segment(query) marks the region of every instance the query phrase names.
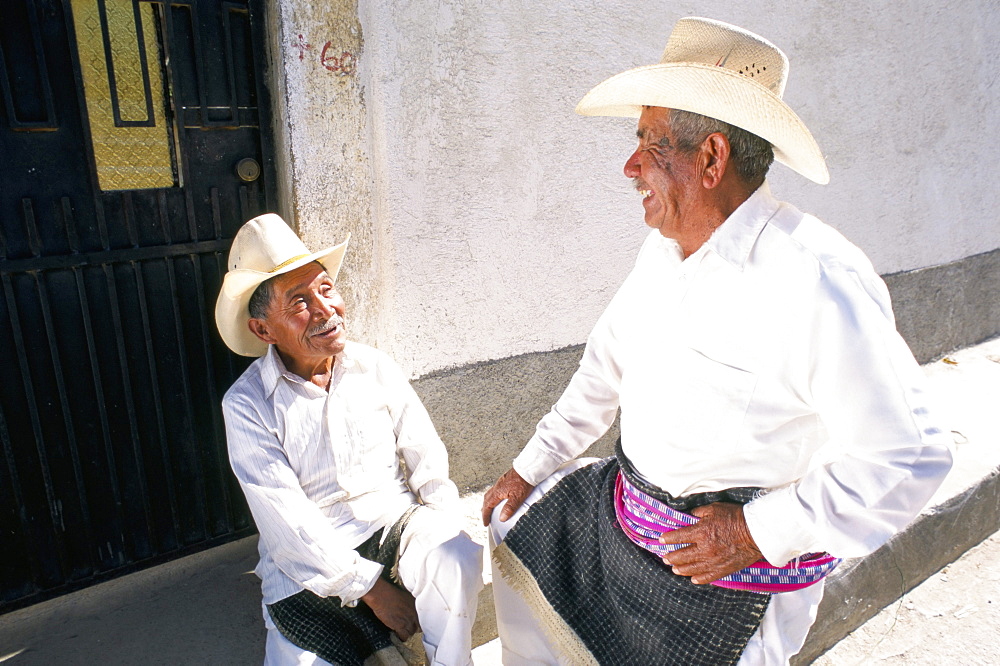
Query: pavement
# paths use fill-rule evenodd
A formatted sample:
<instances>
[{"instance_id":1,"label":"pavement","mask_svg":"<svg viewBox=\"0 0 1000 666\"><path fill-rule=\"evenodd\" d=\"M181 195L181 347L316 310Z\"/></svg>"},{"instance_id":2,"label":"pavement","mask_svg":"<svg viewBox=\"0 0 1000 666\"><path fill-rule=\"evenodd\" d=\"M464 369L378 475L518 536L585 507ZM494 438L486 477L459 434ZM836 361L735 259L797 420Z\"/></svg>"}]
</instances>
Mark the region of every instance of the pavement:
<instances>
[{"instance_id":1,"label":"pavement","mask_svg":"<svg viewBox=\"0 0 1000 666\"><path fill-rule=\"evenodd\" d=\"M845 563L830 577L825 598L803 652L791 663L836 666L879 664L1000 664L1000 349L1000 337L951 354L924 367L943 417L956 442L956 465L937 494L914 522L875 554ZM0 662L5 666L38 666L88 664L258 664L263 661L264 639L258 581L252 572L256 561L256 537L250 537L0 616ZM491 666L501 661L488 586L482 595L474 638L476 666ZM473 538L486 540L477 518L480 494L463 497Z\"/></svg>"}]
</instances>

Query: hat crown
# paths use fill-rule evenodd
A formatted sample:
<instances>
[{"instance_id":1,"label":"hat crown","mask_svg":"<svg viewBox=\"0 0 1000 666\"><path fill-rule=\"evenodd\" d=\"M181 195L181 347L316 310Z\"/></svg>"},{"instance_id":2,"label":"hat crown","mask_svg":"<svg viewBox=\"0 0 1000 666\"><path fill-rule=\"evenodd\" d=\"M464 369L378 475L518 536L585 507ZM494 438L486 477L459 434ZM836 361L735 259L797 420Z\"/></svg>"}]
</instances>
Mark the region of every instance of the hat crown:
<instances>
[{"instance_id":1,"label":"hat crown","mask_svg":"<svg viewBox=\"0 0 1000 666\"><path fill-rule=\"evenodd\" d=\"M784 53L774 45L758 35L733 25L705 18L690 17L681 19L675 25L662 56L661 63L694 63L721 67L745 76L768 89L779 97L783 95L788 73L788 60Z\"/></svg>"},{"instance_id":2,"label":"hat crown","mask_svg":"<svg viewBox=\"0 0 1000 666\"><path fill-rule=\"evenodd\" d=\"M237 232L231 247L228 263L228 270L246 269L266 273L273 272L281 267L310 254L305 245L279 215L269 213L251 219Z\"/></svg>"}]
</instances>

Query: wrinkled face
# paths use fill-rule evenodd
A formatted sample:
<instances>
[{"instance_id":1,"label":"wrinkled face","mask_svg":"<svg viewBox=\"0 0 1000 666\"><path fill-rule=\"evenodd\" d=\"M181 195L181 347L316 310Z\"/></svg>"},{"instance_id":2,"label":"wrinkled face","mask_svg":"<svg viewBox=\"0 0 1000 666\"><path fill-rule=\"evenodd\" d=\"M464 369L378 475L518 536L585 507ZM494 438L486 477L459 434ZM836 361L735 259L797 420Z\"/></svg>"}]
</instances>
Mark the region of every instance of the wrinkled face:
<instances>
[{"instance_id":1,"label":"wrinkled face","mask_svg":"<svg viewBox=\"0 0 1000 666\"><path fill-rule=\"evenodd\" d=\"M698 192L699 176L697 170L698 151L685 152L678 149L668 125L669 109L658 107L644 107L638 123L638 147L625 163L624 172L626 176L633 179L636 188L643 197L642 202L645 212L645 221L648 226L658 229L663 236L681 241L696 221L688 218Z\"/></svg>"},{"instance_id":2,"label":"wrinkled face","mask_svg":"<svg viewBox=\"0 0 1000 666\"><path fill-rule=\"evenodd\" d=\"M310 366L324 359L332 357L342 352L346 344L345 315L345 303L323 266L316 261L275 278L271 302L264 320L253 320L261 322L265 335L257 335L270 344L275 344L289 370L296 373L298 367Z\"/></svg>"}]
</instances>

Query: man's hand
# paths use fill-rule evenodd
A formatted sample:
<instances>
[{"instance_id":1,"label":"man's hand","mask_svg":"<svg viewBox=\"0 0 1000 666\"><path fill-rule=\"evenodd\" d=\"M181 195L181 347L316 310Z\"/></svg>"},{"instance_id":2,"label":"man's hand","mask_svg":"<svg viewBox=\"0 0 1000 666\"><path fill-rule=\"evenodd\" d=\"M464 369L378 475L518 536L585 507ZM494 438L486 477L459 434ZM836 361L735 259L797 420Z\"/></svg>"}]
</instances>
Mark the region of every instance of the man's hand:
<instances>
[{"instance_id":1,"label":"man's hand","mask_svg":"<svg viewBox=\"0 0 1000 666\"><path fill-rule=\"evenodd\" d=\"M718 502L693 509L690 513L700 519L696 524L661 534L659 542L663 544L691 544L666 554L663 558L664 563L671 566L675 574L691 577L691 581L696 584L706 584L739 570L761 559L762 555L751 536L744 517L742 505L725 502Z\"/></svg>"},{"instance_id":2,"label":"man's hand","mask_svg":"<svg viewBox=\"0 0 1000 666\"><path fill-rule=\"evenodd\" d=\"M368 605L381 622L394 632L403 641L407 640L420 629L414 598L409 592L394 585L379 577L370 591L361 597L361 601Z\"/></svg>"},{"instance_id":3,"label":"man's hand","mask_svg":"<svg viewBox=\"0 0 1000 666\"><path fill-rule=\"evenodd\" d=\"M526 481L512 468L499 478L497 482L485 493L483 502L482 515L484 525L488 526L494 508L506 499L507 503L501 511L500 520L504 523L514 514L535 487Z\"/></svg>"}]
</instances>

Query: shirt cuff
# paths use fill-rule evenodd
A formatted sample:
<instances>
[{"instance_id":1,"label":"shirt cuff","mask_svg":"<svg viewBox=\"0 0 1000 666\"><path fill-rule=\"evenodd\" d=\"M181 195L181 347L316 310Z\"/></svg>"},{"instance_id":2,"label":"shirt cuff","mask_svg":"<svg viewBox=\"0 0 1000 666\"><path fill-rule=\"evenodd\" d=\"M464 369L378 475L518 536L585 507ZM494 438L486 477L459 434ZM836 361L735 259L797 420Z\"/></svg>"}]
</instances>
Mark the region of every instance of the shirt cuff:
<instances>
[{"instance_id":1,"label":"shirt cuff","mask_svg":"<svg viewBox=\"0 0 1000 666\"><path fill-rule=\"evenodd\" d=\"M783 566L796 557L812 552L823 550L816 543L810 528L810 522L796 496L794 486L788 486L764 494L744 506L743 512L749 531L761 553L768 562L776 566Z\"/></svg>"},{"instance_id":2,"label":"shirt cuff","mask_svg":"<svg viewBox=\"0 0 1000 666\"><path fill-rule=\"evenodd\" d=\"M512 465L513 469L529 484L536 486L543 480L550 475L562 464L566 461L559 458L535 445L533 438L515 459Z\"/></svg>"},{"instance_id":3,"label":"shirt cuff","mask_svg":"<svg viewBox=\"0 0 1000 666\"><path fill-rule=\"evenodd\" d=\"M358 600L372 589L384 568L382 564L358 557L352 573L348 576L344 576L339 582L336 590L323 594L318 591L316 586L308 581L303 585L320 596L336 596L340 598L343 606L348 607L355 607ZM328 585L329 581L325 581Z\"/></svg>"},{"instance_id":4,"label":"shirt cuff","mask_svg":"<svg viewBox=\"0 0 1000 666\"><path fill-rule=\"evenodd\" d=\"M449 480L436 479L424 483L418 490L418 494L421 500L425 505L432 506L447 506L452 504L458 500L458 495L457 488L454 483Z\"/></svg>"}]
</instances>

